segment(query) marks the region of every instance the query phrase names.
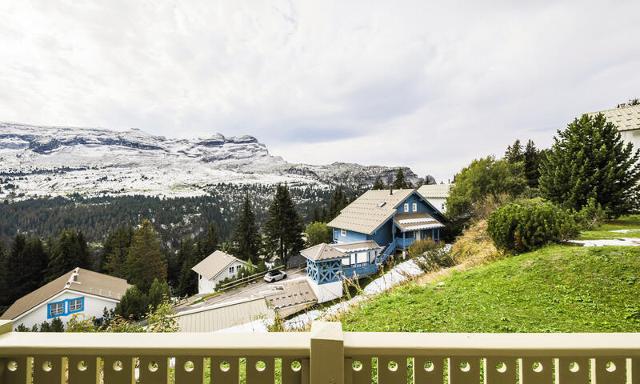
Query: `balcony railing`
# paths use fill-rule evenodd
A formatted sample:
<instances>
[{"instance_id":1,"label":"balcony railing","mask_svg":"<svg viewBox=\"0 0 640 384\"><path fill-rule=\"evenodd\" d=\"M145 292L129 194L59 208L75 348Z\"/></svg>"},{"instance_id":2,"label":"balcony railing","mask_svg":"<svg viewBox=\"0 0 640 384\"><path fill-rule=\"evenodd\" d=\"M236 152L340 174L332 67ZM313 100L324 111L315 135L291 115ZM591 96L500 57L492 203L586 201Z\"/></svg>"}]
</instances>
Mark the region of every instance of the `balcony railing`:
<instances>
[{"instance_id":1,"label":"balcony railing","mask_svg":"<svg viewBox=\"0 0 640 384\"><path fill-rule=\"evenodd\" d=\"M278 383L345 384L451 383L524 384L636 384L640 383L640 334L439 334L417 333L343 333L339 323L316 322L308 333L230 334L175 333L171 334L41 333L25 333L7 332L11 325L4 324L4 334L0 335L0 384L80 383L131 384L137 379L140 383L217 384L241 383L254 384Z\"/></svg>"},{"instance_id":2,"label":"balcony railing","mask_svg":"<svg viewBox=\"0 0 640 384\"><path fill-rule=\"evenodd\" d=\"M413 237L409 238L395 237L397 238L395 239L397 248L404 250L408 249L415 241L415 237L414 239Z\"/></svg>"}]
</instances>

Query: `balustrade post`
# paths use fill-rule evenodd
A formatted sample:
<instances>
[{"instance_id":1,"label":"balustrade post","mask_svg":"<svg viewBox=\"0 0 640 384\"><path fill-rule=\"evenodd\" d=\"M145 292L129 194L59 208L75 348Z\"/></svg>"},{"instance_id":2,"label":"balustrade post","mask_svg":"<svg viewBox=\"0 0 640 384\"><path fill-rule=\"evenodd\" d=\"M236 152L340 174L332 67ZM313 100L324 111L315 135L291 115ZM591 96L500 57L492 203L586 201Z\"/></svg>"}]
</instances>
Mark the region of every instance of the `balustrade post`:
<instances>
[{"instance_id":1,"label":"balustrade post","mask_svg":"<svg viewBox=\"0 0 640 384\"><path fill-rule=\"evenodd\" d=\"M310 347L310 384L344 384L344 340L341 322L330 322L316 321L312 323Z\"/></svg>"},{"instance_id":2,"label":"balustrade post","mask_svg":"<svg viewBox=\"0 0 640 384\"><path fill-rule=\"evenodd\" d=\"M5 372L7 369L7 359L4 358L0 356L0 384L4 384L6 381L6 376ZM0 335L7 333L12 331L13 327L13 323L10 321L0 320Z\"/></svg>"}]
</instances>

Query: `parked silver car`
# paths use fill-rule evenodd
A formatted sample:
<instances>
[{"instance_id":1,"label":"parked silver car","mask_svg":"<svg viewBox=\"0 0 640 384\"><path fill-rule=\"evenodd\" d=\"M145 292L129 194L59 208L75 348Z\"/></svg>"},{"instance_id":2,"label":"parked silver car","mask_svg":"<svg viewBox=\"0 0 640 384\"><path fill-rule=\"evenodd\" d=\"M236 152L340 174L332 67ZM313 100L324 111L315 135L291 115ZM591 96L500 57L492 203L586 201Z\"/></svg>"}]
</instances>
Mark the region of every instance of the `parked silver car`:
<instances>
[{"instance_id":1,"label":"parked silver car","mask_svg":"<svg viewBox=\"0 0 640 384\"><path fill-rule=\"evenodd\" d=\"M287 276L286 272L279 270L272 270L267 272L264 276L264 282L265 280L268 284L269 283L282 280L286 278Z\"/></svg>"}]
</instances>

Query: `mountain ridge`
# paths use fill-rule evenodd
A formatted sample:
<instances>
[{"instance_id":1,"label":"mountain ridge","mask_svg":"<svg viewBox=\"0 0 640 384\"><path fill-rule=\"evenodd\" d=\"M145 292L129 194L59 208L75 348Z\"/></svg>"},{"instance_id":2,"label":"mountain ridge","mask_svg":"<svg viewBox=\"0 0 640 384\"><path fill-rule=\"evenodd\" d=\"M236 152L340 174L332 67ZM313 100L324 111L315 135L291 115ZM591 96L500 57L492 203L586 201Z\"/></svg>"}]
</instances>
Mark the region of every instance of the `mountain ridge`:
<instances>
[{"instance_id":1,"label":"mountain ridge","mask_svg":"<svg viewBox=\"0 0 640 384\"><path fill-rule=\"evenodd\" d=\"M294 187L306 187L329 188L333 185L342 184L355 188L370 186L378 176L385 181L393 177L398 168L402 168L408 181L415 184L424 181L407 167L394 167L337 162L324 165L289 163L279 156L272 155L264 144L252 135L228 136L218 133L207 137L189 138L170 138L149 134L139 129L117 130L97 128L35 125L0 121L0 197L24 198L78 194L87 196L136 194L167 197L204 195L218 184L268 184L287 183ZM429 183L434 181L427 176Z\"/></svg>"}]
</instances>

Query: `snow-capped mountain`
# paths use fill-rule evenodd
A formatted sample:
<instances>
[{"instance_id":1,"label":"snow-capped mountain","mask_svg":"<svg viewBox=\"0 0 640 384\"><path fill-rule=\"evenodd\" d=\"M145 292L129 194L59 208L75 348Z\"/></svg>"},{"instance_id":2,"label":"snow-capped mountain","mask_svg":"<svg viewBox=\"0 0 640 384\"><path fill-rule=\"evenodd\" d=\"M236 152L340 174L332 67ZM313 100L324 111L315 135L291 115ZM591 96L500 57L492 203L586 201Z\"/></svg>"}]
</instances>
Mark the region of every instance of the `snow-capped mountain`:
<instances>
[{"instance_id":1,"label":"snow-capped mountain","mask_svg":"<svg viewBox=\"0 0 640 384\"><path fill-rule=\"evenodd\" d=\"M151 135L139 130L116 131L107 129L40 126L0 122L0 197L13 196L27 197L67 195L77 193L88 196L101 195L136 194L170 196L187 196L202 195L219 183L246 184L273 184L285 182L292 186L313 186L322 188L337 184L356 186L371 185L378 176L385 181L394 175L398 168L341 163L322 165L292 164L280 157L271 155L265 146L252 136L225 137L221 134L195 139L175 139ZM415 183L420 179L408 168L404 168L407 179Z\"/></svg>"}]
</instances>

